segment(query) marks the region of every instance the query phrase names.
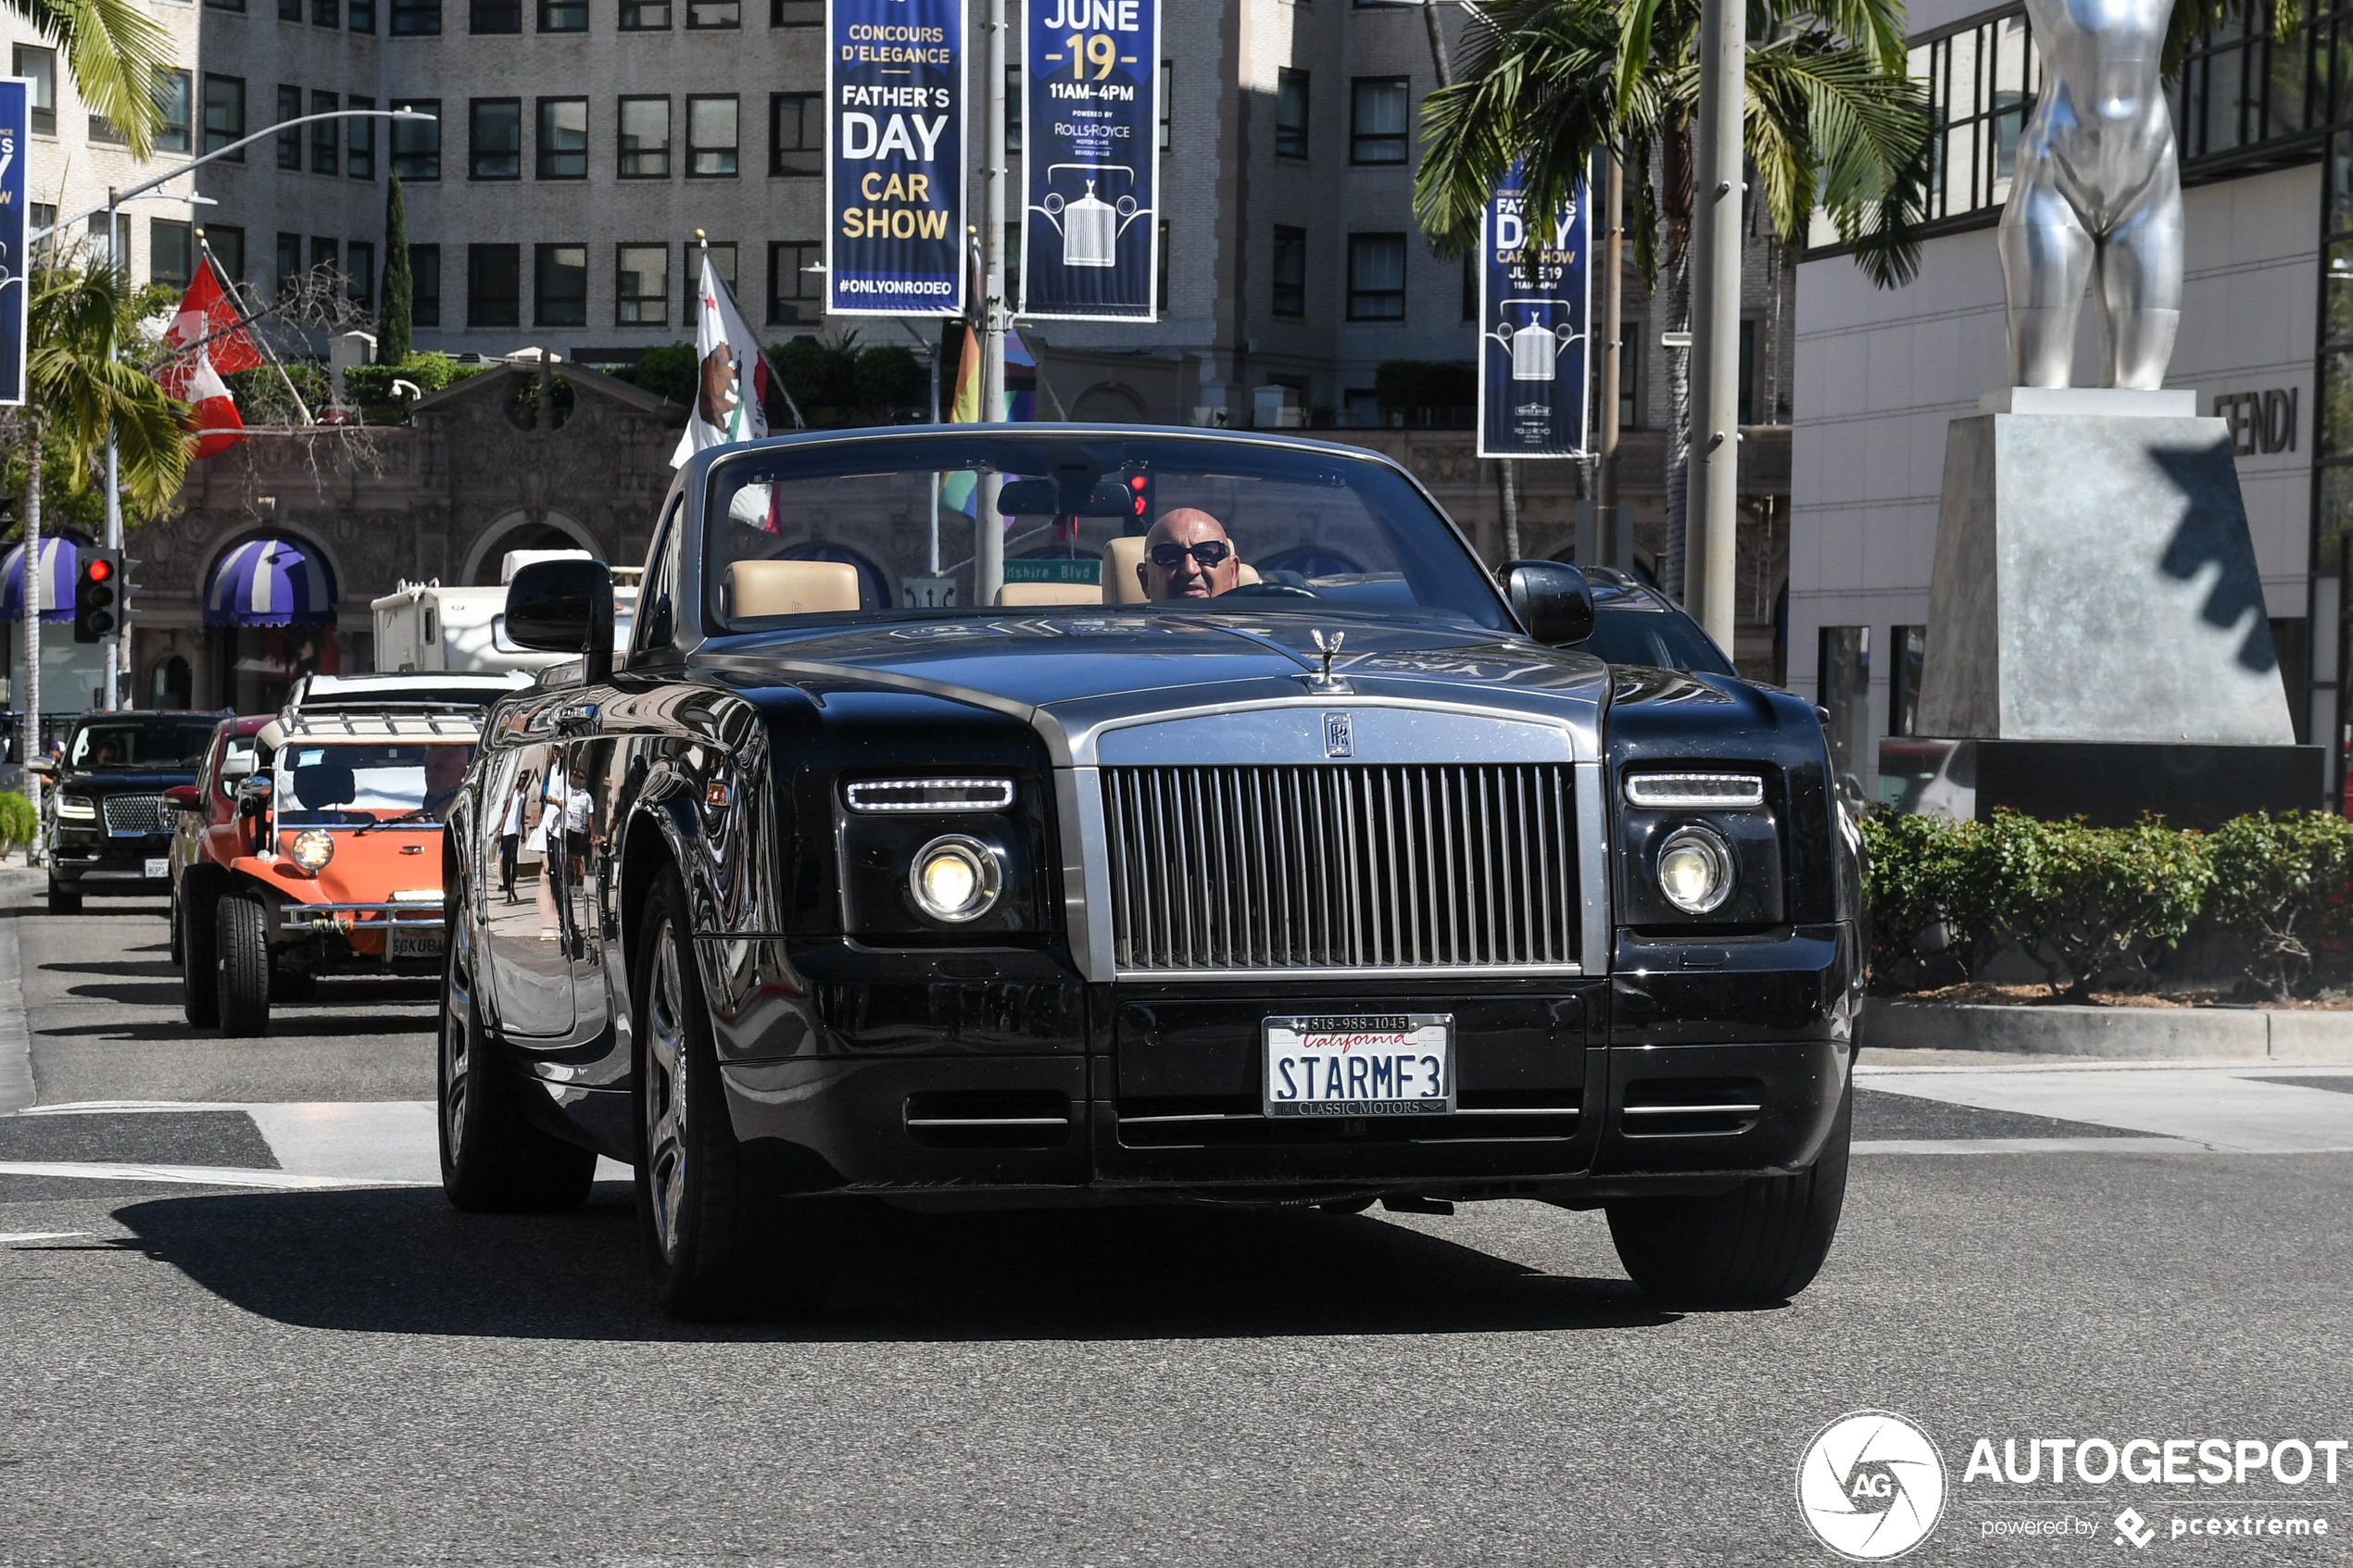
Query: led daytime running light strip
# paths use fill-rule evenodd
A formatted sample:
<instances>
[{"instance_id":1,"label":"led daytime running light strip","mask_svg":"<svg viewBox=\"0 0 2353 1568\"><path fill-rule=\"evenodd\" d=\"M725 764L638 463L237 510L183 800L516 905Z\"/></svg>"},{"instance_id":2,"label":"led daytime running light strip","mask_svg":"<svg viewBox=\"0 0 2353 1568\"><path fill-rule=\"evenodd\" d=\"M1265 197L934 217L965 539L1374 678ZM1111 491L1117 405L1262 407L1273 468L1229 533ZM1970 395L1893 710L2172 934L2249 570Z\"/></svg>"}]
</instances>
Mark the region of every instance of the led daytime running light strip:
<instances>
[{"instance_id":1,"label":"led daytime running light strip","mask_svg":"<svg viewBox=\"0 0 2353 1568\"><path fill-rule=\"evenodd\" d=\"M1668 773L1629 774L1623 782L1626 802L1637 808L1676 809L1739 809L1758 808L1764 804L1763 780L1758 774L1674 772Z\"/></svg>"},{"instance_id":2,"label":"led daytime running light strip","mask_svg":"<svg viewBox=\"0 0 2353 1568\"><path fill-rule=\"evenodd\" d=\"M1012 804L1015 793L1013 780L1002 777L867 781L848 784L846 794L850 810L862 813L975 811L1002 809Z\"/></svg>"}]
</instances>

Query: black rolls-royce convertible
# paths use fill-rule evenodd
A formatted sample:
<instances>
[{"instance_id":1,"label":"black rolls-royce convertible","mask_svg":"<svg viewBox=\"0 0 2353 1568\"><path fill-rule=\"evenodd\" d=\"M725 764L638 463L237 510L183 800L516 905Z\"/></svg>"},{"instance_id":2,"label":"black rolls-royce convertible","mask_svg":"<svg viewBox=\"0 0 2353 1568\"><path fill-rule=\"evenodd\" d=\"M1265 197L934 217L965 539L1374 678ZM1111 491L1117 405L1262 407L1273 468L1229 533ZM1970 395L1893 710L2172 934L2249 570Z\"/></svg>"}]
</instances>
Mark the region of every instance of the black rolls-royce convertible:
<instances>
[{"instance_id":1,"label":"black rolls-royce convertible","mask_svg":"<svg viewBox=\"0 0 2353 1568\"><path fill-rule=\"evenodd\" d=\"M1572 566L1520 561L1492 573L1411 475L1373 453L1308 441L1187 430L1057 425L900 429L786 437L703 452L680 470L655 524L631 645L613 657L610 571L582 559L527 565L510 585L505 629L521 645L582 653L497 707L447 836L450 935L439 1069L444 1184L461 1208L564 1207L586 1197L598 1153L632 1164L661 1303L697 1317L813 1299L861 1203L943 1208L1160 1201L1440 1211L1457 1201L1513 1198L1604 1211L1631 1278L1659 1298L1699 1304L1779 1300L1809 1284L1832 1240L1843 1195L1858 977L1856 859L1810 707L1726 675L1606 663L1574 647L1593 627L1592 593Z\"/></svg>"}]
</instances>

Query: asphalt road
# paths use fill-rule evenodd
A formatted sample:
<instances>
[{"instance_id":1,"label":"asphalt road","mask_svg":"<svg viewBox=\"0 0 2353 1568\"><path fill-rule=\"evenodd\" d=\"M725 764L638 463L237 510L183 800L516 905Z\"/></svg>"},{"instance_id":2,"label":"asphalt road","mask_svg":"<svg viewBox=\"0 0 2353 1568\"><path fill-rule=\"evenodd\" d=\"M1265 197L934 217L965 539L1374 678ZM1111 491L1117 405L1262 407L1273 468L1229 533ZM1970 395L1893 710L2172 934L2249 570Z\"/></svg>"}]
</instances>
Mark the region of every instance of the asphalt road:
<instances>
[{"instance_id":1,"label":"asphalt road","mask_svg":"<svg viewBox=\"0 0 2353 1568\"><path fill-rule=\"evenodd\" d=\"M2058 1072L1964 1065L1868 1078L1844 1232L1818 1284L1786 1308L1731 1315L1662 1313L1625 1283L1600 1217L1517 1203L1466 1207L1456 1217L1140 1211L889 1220L868 1238L836 1300L814 1321L700 1330L652 1311L621 1185L573 1217L467 1217L422 1183L430 1173L431 993L389 983L330 985L262 1041L225 1041L182 1026L160 909L94 902L77 919L35 913L23 872L0 872L0 993L14 947L35 1106L0 1120L0 1563L1830 1564L1797 1503L1799 1458L1824 1424L1862 1407L1900 1412L1931 1435L1948 1472L1941 1523L1910 1562L2033 1563L2122 1557L2299 1564L2353 1558L2353 1449L2325 1480L2066 1486L1964 1477L1976 1440L2353 1439L2352 1070L2227 1068ZM0 995L0 1097L21 1071L8 996ZM2327 1519L2328 1537L2261 1534L2271 1518ZM2155 1534L2126 1545L2112 1520L2129 1505ZM2080 1536L1993 1534L2081 1519ZM2241 1532L2208 1541L2203 1520L2229 1514Z\"/></svg>"}]
</instances>

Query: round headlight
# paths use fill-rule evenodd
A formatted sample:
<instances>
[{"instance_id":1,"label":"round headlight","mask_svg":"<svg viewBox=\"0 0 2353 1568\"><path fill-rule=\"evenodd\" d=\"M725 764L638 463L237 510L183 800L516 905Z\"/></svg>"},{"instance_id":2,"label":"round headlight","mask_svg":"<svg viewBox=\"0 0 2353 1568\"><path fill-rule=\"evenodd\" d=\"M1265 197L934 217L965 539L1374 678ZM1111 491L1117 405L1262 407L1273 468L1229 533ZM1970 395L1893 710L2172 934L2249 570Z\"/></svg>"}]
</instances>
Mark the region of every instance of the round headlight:
<instances>
[{"instance_id":1,"label":"round headlight","mask_svg":"<svg viewBox=\"0 0 2353 1568\"><path fill-rule=\"evenodd\" d=\"M934 838L918 851L910 871L910 889L917 907L929 919L947 923L964 923L984 915L997 901L1001 888L1001 872L997 852L977 840L959 834Z\"/></svg>"},{"instance_id":2,"label":"round headlight","mask_svg":"<svg viewBox=\"0 0 2353 1568\"><path fill-rule=\"evenodd\" d=\"M293 840L290 854L296 865L308 872L317 873L332 860L334 851L333 835L323 830L312 829L298 834Z\"/></svg>"},{"instance_id":3,"label":"round headlight","mask_svg":"<svg viewBox=\"0 0 2353 1568\"><path fill-rule=\"evenodd\" d=\"M1730 897L1733 884L1733 869L1730 849L1718 834L1705 827L1686 826L1668 834L1657 856L1657 878L1662 892L1679 909L1691 914L1704 914L1718 909Z\"/></svg>"}]
</instances>

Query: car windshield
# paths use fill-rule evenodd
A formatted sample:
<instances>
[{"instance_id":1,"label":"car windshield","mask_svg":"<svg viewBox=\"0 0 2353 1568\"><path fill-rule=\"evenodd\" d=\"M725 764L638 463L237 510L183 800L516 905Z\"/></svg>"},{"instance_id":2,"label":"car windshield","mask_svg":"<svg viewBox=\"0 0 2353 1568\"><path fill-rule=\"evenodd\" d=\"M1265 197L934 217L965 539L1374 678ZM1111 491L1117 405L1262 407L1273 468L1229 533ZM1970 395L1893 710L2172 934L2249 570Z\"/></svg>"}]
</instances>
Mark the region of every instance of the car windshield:
<instances>
[{"instance_id":1,"label":"car windshield","mask_svg":"<svg viewBox=\"0 0 2353 1568\"><path fill-rule=\"evenodd\" d=\"M274 794L279 826L360 827L404 819L422 825L438 822L460 786L476 747L470 744L341 743L322 745L296 741L281 746L276 754Z\"/></svg>"},{"instance_id":2,"label":"car windshield","mask_svg":"<svg viewBox=\"0 0 2353 1568\"><path fill-rule=\"evenodd\" d=\"M772 629L823 616L865 620L988 613L1004 607L1142 607L1197 610L1406 618L1494 631L1511 624L1492 581L1443 518L1405 477L1383 463L1333 452L1168 434L973 435L892 437L753 450L711 470L706 541L706 623L717 630ZM989 606L974 605L976 532L995 528L1003 541L1003 588Z\"/></svg>"},{"instance_id":3,"label":"car windshield","mask_svg":"<svg viewBox=\"0 0 2353 1568\"><path fill-rule=\"evenodd\" d=\"M67 765L71 770L98 771L115 769L172 769L191 771L199 764L219 721L211 718L153 718L85 723L76 731L68 751Z\"/></svg>"},{"instance_id":4,"label":"car windshield","mask_svg":"<svg viewBox=\"0 0 2353 1568\"><path fill-rule=\"evenodd\" d=\"M1696 625L1672 610L1629 597L1612 596L1597 601L1594 632L1577 647L1612 664L1642 665L1700 673L1732 675L1737 671Z\"/></svg>"}]
</instances>

